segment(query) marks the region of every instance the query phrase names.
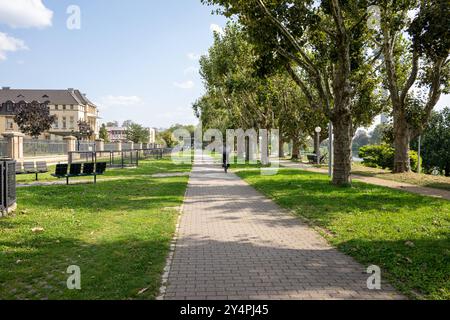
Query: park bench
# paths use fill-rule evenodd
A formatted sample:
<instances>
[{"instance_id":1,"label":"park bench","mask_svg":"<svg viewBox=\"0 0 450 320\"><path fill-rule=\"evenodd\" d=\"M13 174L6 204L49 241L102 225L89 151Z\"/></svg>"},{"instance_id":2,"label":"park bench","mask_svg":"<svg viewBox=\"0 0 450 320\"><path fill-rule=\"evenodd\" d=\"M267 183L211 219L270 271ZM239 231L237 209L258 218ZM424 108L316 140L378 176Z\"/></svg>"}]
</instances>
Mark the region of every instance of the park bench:
<instances>
[{"instance_id":1,"label":"park bench","mask_svg":"<svg viewBox=\"0 0 450 320\"><path fill-rule=\"evenodd\" d=\"M55 174L51 175L59 179L65 178L68 186L69 184L69 179L76 177L83 177L94 176L94 183L97 183L97 175L104 175L107 166L107 162L101 162L96 164L92 163L83 163L85 164L78 163L74 163L70 165L70 169L68 164L58 164L56 167Z\"/></svg>"},{"instance_id":2,"label":"park bench","mask_svg":"<svg viewBox=\"0 0 450 320\"><path fill-rule=\"evenodd\" d=\"M47 173L48 171L47 163L45 162L36 162L36 164L33 162L24 162L22 167L22 163L17 162L16 165L16 174L18 175L31 174L35 174L36 178L36 181L38 181L38 175L40 174Z\"/></svg>"},{"instance_id":3,"label":"park bench","mask_svg":"<svg viewBox=\"0 0 450 320\"><path fill-rule=\"evenodd\" d=\"M317 164L317 155L315 154L309 154L311 155L307 155L308 162L312 164ZM320 163L323 163L325 160L327 156L326 154L324 155L322 155L320 159Z\"/></svg>"}]
</instances>

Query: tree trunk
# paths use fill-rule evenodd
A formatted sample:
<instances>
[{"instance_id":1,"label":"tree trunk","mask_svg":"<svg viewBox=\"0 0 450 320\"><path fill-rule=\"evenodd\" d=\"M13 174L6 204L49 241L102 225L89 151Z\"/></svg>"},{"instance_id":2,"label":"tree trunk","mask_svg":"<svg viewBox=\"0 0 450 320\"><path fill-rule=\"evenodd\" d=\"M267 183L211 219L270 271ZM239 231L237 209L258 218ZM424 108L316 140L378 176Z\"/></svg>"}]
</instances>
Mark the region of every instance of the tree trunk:
<instances>
[{"instance_id":1,"label":"tree trunk","mask_svg":"<svg viewBox=\"0 0 450 320\"><path fill-rule=\"evenodd\" d=\"M340 186L346 186L351 185L351 176L352 140L353 127L350 113L344 113L336 116L333 122L334 128L334 156L333 179L333 184Z\"/></svg>"},{"instance_id":2,"label":"tree trunk","mask_svg":"<svg viewBox=\"0 0 450 320\"><path fill-rule=\"evenodd\" d=\"M447 162L446 164L445 171L445 175L446 177L450 177L450 162Z\"/></svg>"},{"instance_id":3,"label":"tree trunk","mask_svg":"<svg viewBox=\"0 0 450 320\"><path fill-rule=\"evenodd\" d=\"M294 141L293 140L292 153L292 160L298 160L300 157L300 144L298 142Z\"/></svg>"},{"instance_id":4,"label":"tree trunk","mask_svg":"<svg viewBox=\"0 0 450 320\"><path fill-rule=\"evenodd\" d=\"M411 171L411 167L409 154L410 146L410 131L408 125L407 120L402 112L394 112L394 146L395 150L394 165L393 173L403 173Z\"/></svg>"},{"instance_id":5,"label":"tree trunk","mask_svg":"<svg viewBox=\"0 0 450 320\"><path fill-rule=\"evenodd\" d=\"M283 158L285 157L284 150L284 141L281 139L280 138L279 145L279 158Z\"/></svg>"}]
</instances>

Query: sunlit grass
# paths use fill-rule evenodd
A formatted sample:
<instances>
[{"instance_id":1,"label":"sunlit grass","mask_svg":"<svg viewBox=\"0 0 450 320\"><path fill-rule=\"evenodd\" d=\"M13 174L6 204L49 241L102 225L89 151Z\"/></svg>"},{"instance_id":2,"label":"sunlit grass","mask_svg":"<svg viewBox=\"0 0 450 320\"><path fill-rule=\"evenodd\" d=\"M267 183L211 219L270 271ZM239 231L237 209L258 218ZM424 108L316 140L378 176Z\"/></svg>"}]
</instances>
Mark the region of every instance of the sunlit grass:
<instances>
[{"instance_id":1,"label":"sunlit grass","mask_svg":"<svg viewBox=\"0 0 450 320\"><path fill-rule=\"evenodd\" d=\"M29 187L18 189L18 209L15 216L0 220L0 299L153 299L157 294L160 283L160 278L187 184L188 177L151 178L151 174L190 171L190 165L175 166L170 160L142 162L140 168L112 171L108 174L118 179L112 181L100 180L97 185L89 184L66 186ZM66 270L69 265L78 265L81 269L81 280L82 290L68 290L66 284L67 277ZM33 232L32 228L43 228L42 232Z\"/></svg>"},{"instance_id":2,"label":"sunlit grass","mask_svg":"<svg viewBox=\"0 0 450 320\"><path fill-rule=\"evenodd\" d=\"M377 265L382 268L384 276L402 292L411 297L426 299L450 299L450 202L357 182L350 188L332 187L327 176L298 170L281 169L277 176L262 176L259 170L243 169L237 173L257 189L274 200L281 206L308 220L310 224L318 228L329 241L341 250L367 265Z\"/></svg>"}]
</instances>

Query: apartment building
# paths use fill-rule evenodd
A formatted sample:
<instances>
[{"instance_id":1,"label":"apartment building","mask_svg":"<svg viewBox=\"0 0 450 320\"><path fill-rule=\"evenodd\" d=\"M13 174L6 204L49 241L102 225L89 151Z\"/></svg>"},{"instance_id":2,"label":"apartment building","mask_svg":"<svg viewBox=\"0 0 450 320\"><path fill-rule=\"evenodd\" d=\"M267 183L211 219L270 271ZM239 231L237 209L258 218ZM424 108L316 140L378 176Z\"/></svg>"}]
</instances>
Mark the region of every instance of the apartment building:
<instances>
[{"instance_id":1,"label":"apartment building","mask_svg":"<svg viewBox=\"0 0 450 320\"><path fill-rule=\"evenodd\" d=\"M114 142L128 142L127 135L127 128L123 127L107 127L109 141ZM148 143L153 144L157 143L156 142L156 136L157 132L156 129L152 128L147 128L147 129L149 133L149 139Z\"/></svg>"},{"instance_id":2,"label":"apartment building","mask_svg":"<svg viewBox=\"0 0 450 320\"><path fill-rule=\"evenodd\" d=\"M149 132L149 142L147 143L154 144L156 143L156 139L157 131L155 128L148 128Z\"/></svg>"},{"instance_id":3,"label":"apartment building","mask_svg":"<svg viewBox=\"0 0 450 320\"><path fill-rule=\"evenodd\" d=\"M123 127L107 127L109 141L114 142L128 142L127 137L127 128Z\"/></svg>"},{"instance_id":4,"label":"apartment building","mask_svg":"<svg viewBox=\"0 0 450 320\"><path fill-rule=\"evenodd\" d=\"M11 131L20 131L17 125L14 121L14 116L15 110L20 104L33 103L45 104L49 107L51 115L55 115L56 119L52 129L42 135L40 139L57 140L62 140L64 136L77 135L79 131L78 126L78 121L87 121L95 132L91 139L98 138L99 127L98 124L99 114L98 107L87 98L87 96L76 89L71 88L63 90L51 90L43 89L39 90L21 89L12 89L8 87L3 87L0 91L0 133Z\"/></svg>"}]
</instances>

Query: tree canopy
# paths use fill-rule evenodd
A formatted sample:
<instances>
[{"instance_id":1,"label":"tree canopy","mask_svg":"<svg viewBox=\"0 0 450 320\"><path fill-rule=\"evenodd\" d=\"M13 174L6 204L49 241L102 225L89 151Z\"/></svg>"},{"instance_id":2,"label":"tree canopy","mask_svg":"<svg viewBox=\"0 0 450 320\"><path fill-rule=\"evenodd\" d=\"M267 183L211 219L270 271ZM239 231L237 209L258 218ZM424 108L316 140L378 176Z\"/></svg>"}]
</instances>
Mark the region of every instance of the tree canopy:
<instances>
[{"instance_id":1,"label":"tree canopy","mask_svg":"<svg viewBox=\"0 0 450 320\"><path fill-rule=\"evenodd\" d=\"M37 102L30 103L19 104L18 108L16 109L14 121L17 123L21 131L22 132L34 138L38 138L43 132L50 130L52 126L56 119L56 116L50 115L50 111L49 107L45 104L41 104Z\"/></svg>"},{"instance_id":2,"label":"tree canopy","mask_svg":"<svg viewBox=\"0 0 450 320\"><path fill-rule=\"evenodd\" d=\"M147 143L149 142L150 134L149 130L145 128L141 125L131 122L129 122L127 127L126 134L127 140L131 141L135 143Z\"/></svg>"}]
</instances>

